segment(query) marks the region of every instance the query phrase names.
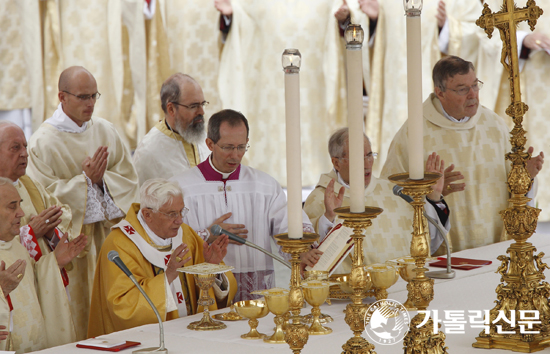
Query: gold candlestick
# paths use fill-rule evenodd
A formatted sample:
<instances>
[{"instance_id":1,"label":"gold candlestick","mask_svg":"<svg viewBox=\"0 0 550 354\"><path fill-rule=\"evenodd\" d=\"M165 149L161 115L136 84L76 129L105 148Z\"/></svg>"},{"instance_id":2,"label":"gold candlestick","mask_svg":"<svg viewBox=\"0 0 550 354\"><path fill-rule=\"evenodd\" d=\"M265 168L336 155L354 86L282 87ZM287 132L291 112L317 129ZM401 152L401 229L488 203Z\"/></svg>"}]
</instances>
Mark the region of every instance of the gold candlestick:
<instances>
[{"instance_id":1,"label":"gold candlestick","mask_svg":"<svg viewBox=\"0 0 550 354\"><path fill-rule=\"evenodd\" d=\"M345 353L354 353L375 354L374 350L374 346L360 335L365 329L365 324L364 320L368 305L363 304L362 300L365 296L364 293L369 281L367 273L365 269L363 250L363 230L372 225L372 220L382 213L383 209L372 207L366 207L364 212L360 213L351 213L349 207L341 207L334 210L340 219L344 220L344 226L352 228L355 232L352 236L354 243L353 261L352 270L350 276L350 284L353 289L353 293L350 297L353 303L347 305L345 320L354 334L342 347Z\"/></svg>"},{"instance_id":2,"label":"gold candlestick","mask_svg":"<svg viewBox=\"0 0 550 354\"><path fill-rule=\"evenodd\" d=\"M304 296L300 284L301 280L300 273L300 254L309 251L313 243L318 240L319 235L311 233L304 233L302 238L298 239L290 239L287 233L275 235L274 237L278 245L282 247L283 252L291 254L291 277L290 282L289 305L291 316L290 322L285 331L285 340L294 354L299 354L307 342L309 336L306 325L302 324L300 318L300 312L304 302Z\"/></svg>"},{"instance_id":3,"label":"gold candlestick","mask_svg":"<svg viewBox=\"0 0 550 354\"><path fill-rule=\"evenodd\" d=\"M408 295L408 299L411 299L415 307L419 310L425 311L433 299L434 293L433 286L434 280L427 277L424 273L429 269L425 268L426 259L430 256L429 251L429 237L423 219L424 196L432 192L432 187L442 175L438 173L425 173L423 179L417 180L410 179L408 173L401 173L390 176L389 180L403 188L403 193L410 196L415 200L410 204L414 207L413 225L413 229L410 252L411 257L414 258L416 266L415 271L416 275L407 285ZM421 323L426 315L418 313L411 321L410 328L403 341L407 353L428 353L433 354L442 353L446 353L445 341L445 335L442 331L434 334L433 328L434 324L431 318L421 329L416 326Z\"/></svg>"}]
</instances>

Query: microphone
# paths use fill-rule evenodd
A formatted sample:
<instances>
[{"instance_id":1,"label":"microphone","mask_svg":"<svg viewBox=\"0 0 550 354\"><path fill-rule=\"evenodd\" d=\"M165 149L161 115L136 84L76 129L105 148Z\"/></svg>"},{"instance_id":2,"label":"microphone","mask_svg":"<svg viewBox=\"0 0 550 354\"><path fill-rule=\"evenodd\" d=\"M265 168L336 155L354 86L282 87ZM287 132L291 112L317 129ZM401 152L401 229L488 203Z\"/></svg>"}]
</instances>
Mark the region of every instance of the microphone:
<instances>
[{"instance_id":1,"label":"microphone","mask_svg":"<svg viewBox=\"0 0 550 354\"><path fill-rule=\"evenodd\" d=\"M447 271L436 271L426 272L425 274L431 278L448 279L455 277L455 273L451 267L451 253L449 244L445 236L447 233L445 229L442 226L439 221L427 215L424 210L423 214L430 223L436 227L443 237L443 240L445 244L447 253ZM403 193L403 187L396 185L393 188L393 194L400 197L404 200L409 204L415 200L409 195Z\"/></svg>"},{"instance_id":2,"label":"microphone","mask_svg":"<svg viewBox=\"0 0 550 354\"><path fill-rule=\"evenodd\" d=\"M229 239L234 241L245 245L260 251L274 259L278 261L287 267L291 269L291 267L289 263L279 256L276 255L253 243L226 230L222 229L220 225L215 224L211 226L210 231L214 236L218 236L222 234L228 235Z\"/></svg>"},{"instance_id":3,"label":"microphone","mask_svg":"<svg viewBox=\"0 0 550 354\"><path fill-rule=\"evenodd\" d=\"M408 195L405 194L401 191L403 191L403 187L396 185L393 187L393 191L394 195L401 197L404 200L408 203L409 203L413 202L413 198Z\"/></svg>"},{"instance_id":4,"label":"microphone","mask_svg":"<svg viewBox=\"0 0 550 354\"><path fill-rule=\"evenodd\" d=\"M155 306L151 300L137 281L132 273L120 258L118 252L112 249L108 254L108 260L116 264L130 279L136 286L141 293L145 298L153 310L157 318L159 323L160 333L160 344L159 348L155 347L140 349L133 352L137 354L140 353L153 353L168 354L168 350L164 347L164 336L163 325L162 320L158 311Z\"/></svg>"}]
</instances>

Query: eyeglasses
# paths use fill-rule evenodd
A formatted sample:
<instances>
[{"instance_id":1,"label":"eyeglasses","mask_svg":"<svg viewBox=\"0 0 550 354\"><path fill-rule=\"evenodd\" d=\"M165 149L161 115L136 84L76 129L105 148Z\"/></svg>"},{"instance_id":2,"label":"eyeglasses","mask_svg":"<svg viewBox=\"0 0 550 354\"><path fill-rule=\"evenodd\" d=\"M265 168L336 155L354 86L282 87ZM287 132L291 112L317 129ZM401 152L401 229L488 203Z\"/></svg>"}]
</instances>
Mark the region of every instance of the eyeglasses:
<instances>
[{"instance_id":1,"label":"eyeglasses","mask_svg":"<svg viewBox=\"0 0 550 354\"><path fill-rule=\"evenodd\" d=\"M209 103L208 101L204 101L200 103L194 103L190 105L187 105L176 102L170 102L177 105L182 106L188 109L192 110L196 110L200 107L206 107Z\"/></svg>"},{"instance_id":2,"label":"eyeglasses","mask_svg":"<svg viewBox=\"0 0 550 354\"><path fill-rule=\"evenodd\" d=\"M189 210L189 208L185 207L179 212L175 212L167 213L157 210L151 209L153 208L147 208L155 212L157 212L162 214L166 216L169 220L174 221L180 217L183 219L188 214Z\"/></svg>"},{"instance_id":3,"label":"eyeglasses","mask_svg":"<svg viewBox=\"0 0 550 354\"><path fill-rule=\"evenodd\" d=\"M85 95L76 95L67 91L63 91L61 92L67 93L78 98L81 101L87 101L90 99L94 100L95 101L99 99L101 95L99 92L93 93L95 94Z\"/></svg>"},{"instance_id":4,"label":"eyeglasses","mask_svg":"<svg viewBox=\"0 0 550 354\"><path fill-rule=\"evenodd\" d=\"M364 157L365 161L366 160L372 161L377 158L378 154L377 152L368 152ZM349 158L347 157L338 157L338 159L345 160L349 160Z\"/></svg>"},{"instance_id":5,"label":"eyeglasses","mask_svg":"<svg viewBox=\"0 0 550 354\"><path fill-rule=\"evenodd\" d=\"M215 145L217 145L222 149L224 153L231 153L236 149L239 153L243 153L247 151L250 147L250 145L249 144L245 144L236 146L231 145L221 146L217 144Z\"/></svg>"},{"instance_id":6,"label":"eyeglasses","mask_svg":"<svg viewBox=\"0 0 550 354\"><path fill-rule=\"evenodd\" d=\"M457 89L447 89L456 92L458 95L463 96L467 95L470 91L471 88L474 92L478 92L483 86L483 82L479 80L477 80L475 84L471 86L461 87L463 88Z\"/></svg>"}]
</instances>

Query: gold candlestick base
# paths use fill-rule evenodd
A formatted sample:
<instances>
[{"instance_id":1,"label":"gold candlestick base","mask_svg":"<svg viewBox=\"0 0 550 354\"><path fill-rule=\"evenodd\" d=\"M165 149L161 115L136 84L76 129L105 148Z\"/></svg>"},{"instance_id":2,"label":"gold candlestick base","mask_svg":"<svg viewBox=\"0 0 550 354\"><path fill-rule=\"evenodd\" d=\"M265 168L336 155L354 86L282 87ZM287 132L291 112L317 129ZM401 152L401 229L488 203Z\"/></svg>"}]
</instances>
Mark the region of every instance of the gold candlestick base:
<instances>
[{"instance_id":1,"label":"gold candlestick base","mask_svg":"<svg viewBox=\"0 0 550 354\"><path fill-rule=\"evenodd\" d=\"M339 218L344 220L344 226L349 227L354 230L352 237L354 241L353 262L352 270L349 279L349 284L353 290L353 294L349 295L353 303L347 305L345 320L351 330L355 334L342 347L345 353L375 354L374 350L374 346L361 336L362 332L366 329L365 316L368 306L362 302L365 295L365 291L370 289L372 283L365 269L363 254L363 230L372 225L372 219L376 218L383 210L380 208L370 207L366 207L364 212L360 213L352 213L349 207L336 208L335 211Z\"/></svg>"},{"instance_id":2,"label":"gold candlestick base","mask_svg":"<svg viewBox=\"0 0 550 354\"><path fill-rule=\"evenodd\" d=\"M425 268L426 259L430 256L429 249L429 232L423 216L424 196L432 192L432 187L442 174L425 172L423 180L411 180L408 173L401 173L390 176L389 180L403 188L403 193L410 196L414 199L411 203L414 209L413 222L413 229L410 252L416 266L414 270L416 275L407 285L408 297L411 301L413 306L420 310L426 310L434 296L433 281L424 274L429 269ZM422 328L415 328L424 320L425 314L418 314L412 319L409 330L404 339L405 353L431 354L446 353L444 332L433 333L433 322L430 318Z\"/></svg>"},{"instance_id":3,"label":"gold candlestick base","mask_svg":"<svg viewBox=\"0 0 550 354\"><path fill-rule=\"evenodd\" d=\"M291 273L289 299L289 307L291 315L290 323L285 330L285 340L294 354L299 354L307 342L309 335L306 325L301 323L300 312L304 302L304 296L300 284L300 254L309 251L313 243L318 240L319 235L310 233L304 233L302 238L298 239L293 239L289 238L288 233L275 235L274 237L278 245L282 247L283 252L291 254Z\"/></svg>"}]
</instances>

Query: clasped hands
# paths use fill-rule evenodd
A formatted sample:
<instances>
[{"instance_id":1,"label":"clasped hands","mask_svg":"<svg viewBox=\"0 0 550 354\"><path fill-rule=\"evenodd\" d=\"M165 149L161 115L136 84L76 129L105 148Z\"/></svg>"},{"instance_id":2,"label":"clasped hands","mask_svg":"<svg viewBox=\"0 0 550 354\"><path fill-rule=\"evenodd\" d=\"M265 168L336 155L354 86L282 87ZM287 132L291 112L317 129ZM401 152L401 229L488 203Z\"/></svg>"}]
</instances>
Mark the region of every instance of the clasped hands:
<instances>
[{"instance_id":1,"label":"clasped hands","mask_svg":"<svg viewBox=\"0 0 550 354\"><path fill-rule=\"evenodd\" d=\"M96 184L102 187L102 182L105 171L107 167L108 157L109 153L107 150L107 146L100 146L96 151L92 158L86 157L82 163L82 169L86 176L91 180L92 184Z\"/></svg>"}]
</instances>

